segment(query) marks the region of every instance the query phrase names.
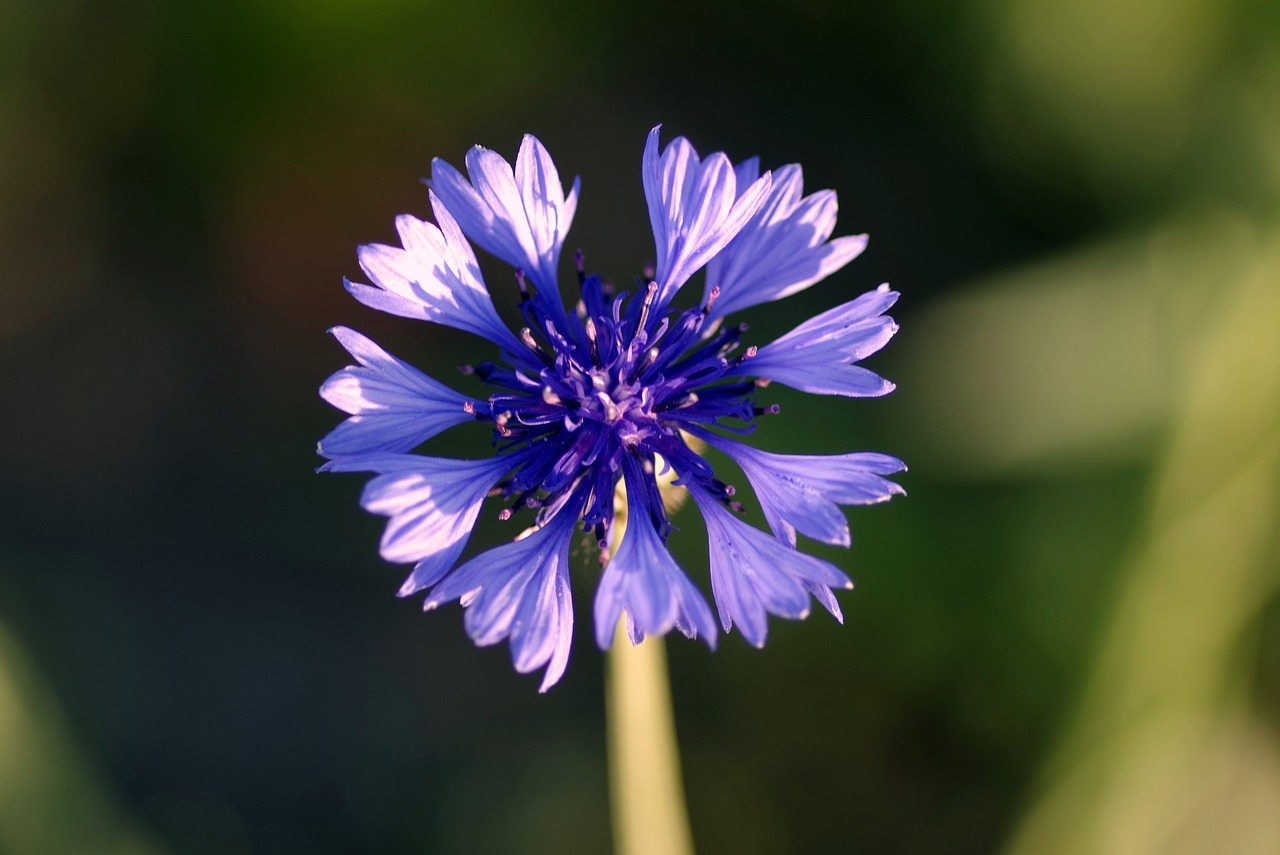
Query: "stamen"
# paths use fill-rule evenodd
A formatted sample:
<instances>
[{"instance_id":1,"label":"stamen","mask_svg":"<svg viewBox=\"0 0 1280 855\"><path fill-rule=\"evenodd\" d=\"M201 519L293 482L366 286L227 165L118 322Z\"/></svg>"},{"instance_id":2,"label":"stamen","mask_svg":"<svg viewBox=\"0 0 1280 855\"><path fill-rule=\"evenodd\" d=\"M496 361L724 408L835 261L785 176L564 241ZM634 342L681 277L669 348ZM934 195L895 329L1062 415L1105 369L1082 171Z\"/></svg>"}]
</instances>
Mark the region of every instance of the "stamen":
<instances>
[{"instance_id":1,"label":"stamen","mask_svg":"<svg viewBox=\"0 0 1280 855\"><path fill-rule=\"evenodd\" d=\"M714 286L708 294L707 302L702 309L702 313L705 317L709 313L720 294L720 290L719 286Z\"/></svg>"},{"instance_id":2,"label":"stamen","mask_svg":"<svg viewBox=\"0 0 1280 855\"><path fill-rule=\"evenodd\" d=\"M689 407L698 403L700 399L696 392L689 392L687 395L664 404L658 409L661 411L670 411Z\"/></svg>"},{"instance_id":3,"label":"stamen","mask_svg":"<svg viewBox=\"0 0 1280 855\"><path fill-rule=\"evenodd\" d=\"M654 364L658 357L660 352L657 346L649 348L642 360L637 365L628 379L628 382L633 382L645 371Z\"/></svg>"},{"instance_id":4,"label":"stamen","mask_svg":"<svg viewBox=\"0 0 1280 855\"><path fill-rule=\"evenodd\" d=\"M530 293L523 268L516 268L515 275L520 292L522 302L527 302L530 298Z\"/></svg>"},{"instance_id":5,"label":"stamen","mask_svg":"<svg viewBox=\"0 0 1280 855\"><path fill-rule=\"evenodd\" d=\"M580 247L574 254L574 261L577 275L580 286L584 284L586 278L584 262L584 255L583 251Z\"/></svg>"},{"instance_id":6,"label":"stamen","mask_svg":"<svg viewBox=\"0 0 1280 855\"><path fill-rule=\"evenodd\" d=\"M620 417L620 412L615 402L604 392L599 392L595 395L604 408L606 423L611 424L615 423Z\"/></svg>"},{"instance_id":7,"label":"stamen","mask_svg":"<svg viewBox=\"0 0 1280 855\"><path fill-rule=\"evenodd\" d=\"M752 411L755 416L768 415L777 415L780 411L780 405L775 403L765 407L753 407Z\"/></svg>"},{"instance_id":8,"label":"stamen","mask_svg":"<svg viewBox=\"0 0 1280 855\"><path fill-rule=\"evenodd\" d=\"M468 364L463 364L456 367L461 374L468 376L472 375L476 372L475 366Z\"/></svg>"},{"instance_id":9,"label":"stamen","mask_svg":"<svg viewBox=\"0 0 1280 855\"><path fill-rule=\"evenodd\" d=\"M533 335L532 329L528 327L521 328L520 337L522 342L537 356L548 366L552 363L551 357L544 351Z\"/></svg>"},{"instance_id":10,"label":"stamen","mask_svg":"<svg viewBox=\"0 0 1280 855\"><path fill-rule=\"evenodd\" d=\"M648 319L651 307L657 293L658 287L656 282L651 281L648 285L646 291L641 307L640 314L636 329L636 334L639 334L647 328Z\"/></svg>"},{"instance_id":11,"label":"stamen","mask_svg":"<svg viewBox=\"0 0 1280 855\"><path fill-rule=\"evenodd\" d=\"M596 326L592 317L588 316L584 325L586 334L589 341L593 364L597 367L602 367L602 363L597 338L597 331Z\"/></svg>"}]
</instances>

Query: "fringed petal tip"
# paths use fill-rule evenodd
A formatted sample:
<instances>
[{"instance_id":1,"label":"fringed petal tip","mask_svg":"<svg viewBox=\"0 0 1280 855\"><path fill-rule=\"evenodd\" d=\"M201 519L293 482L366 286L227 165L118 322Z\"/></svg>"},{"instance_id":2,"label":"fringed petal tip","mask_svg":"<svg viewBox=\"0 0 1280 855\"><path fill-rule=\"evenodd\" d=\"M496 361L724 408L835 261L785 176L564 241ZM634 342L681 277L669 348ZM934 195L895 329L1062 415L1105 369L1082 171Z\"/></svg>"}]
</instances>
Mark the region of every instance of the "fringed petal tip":
<instances>
[{"instance_id":1,"label":"fringed petal tip","mask_svg":"<svg viewBox=\"0 0 1280 855\"><path fill-rule=\"evenodd\" d=\"M703 596L676 563L654 526L649 509L649 494L637 466L624 466L630 512L628 525L616 552L606 566L598 585L593 612L597 645L604 651L610 648L619 619L625 614L629 635L633 644L649 636L660 637L674 628L691 638L702 635L713 650L716 632L714 618Z\"/></svg>"},{"instance_id":2,"label":"fringed petal tip","mask_svg":"<svg viewBox=\"0 0 1280 855\"><path fill-rule=\"evenodd\" d=\"M810 595L822 587L843 586L850 580L834 565L799 552L777 539L741 521L702 488L691 492L706 522L713 592L725 631L736 625L746 641L761 647L767 639L769 614L800 621L810 613Z\"/></svg>"},{"instance_id":3,"label":"fringed petal tip","mask_svg":"<svg viewBox=\"0 0 1280 855\"><path fill-rule=\"evenodd\" d=\"M659 128L655 127L647 137L642 166L645 192L656 249L655 280L658 286L656 305L665 307L689 278L710 261L743 229L764 203L773 177L767 172L745 188L739 188L736 171L724 152L715 152L701 159L687 138L677 136L659 151Z\"/></svg>"},{"instance_id":4,"label":"fringed petal tip","mask_svg":"<svg viewBox=\"0 0 1280 855\"><path fill-rule=\"evenodd\" d=\"M829 239L835 227L838 207L834 191L824 190L803 197L803 173L798 164L789 164L774 171L772 183L757 212L707 265L707 293L714 286L720 288L720 298L711 311L712 318L721 318L735 311L785 298L808 288L844 267L864 251L869 237L865 234ZM736 166L740 195L758 172L758 159L752 158Z\"/></svg>"}]
</instances>

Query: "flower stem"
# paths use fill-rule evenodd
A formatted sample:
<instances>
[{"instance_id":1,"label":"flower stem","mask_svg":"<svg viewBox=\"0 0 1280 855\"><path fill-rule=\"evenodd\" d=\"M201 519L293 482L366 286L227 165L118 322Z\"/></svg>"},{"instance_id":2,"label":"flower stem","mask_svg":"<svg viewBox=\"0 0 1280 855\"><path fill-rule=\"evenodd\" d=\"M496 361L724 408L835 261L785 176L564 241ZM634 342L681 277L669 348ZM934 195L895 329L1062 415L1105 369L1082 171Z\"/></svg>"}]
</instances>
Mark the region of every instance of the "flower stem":
<instances>
[{"instance_id":1,"label":"flower stem","mask_svg":"<svg viewBox=\"0 0 1280 855\"><path fill-rule=\"evenodd\" d=\"M606 708L612 816L615 855L694 855L684 798L663 638L650 638L633 647L620 621L609 656L606 691Z\"/></svg>"}]
</instances>

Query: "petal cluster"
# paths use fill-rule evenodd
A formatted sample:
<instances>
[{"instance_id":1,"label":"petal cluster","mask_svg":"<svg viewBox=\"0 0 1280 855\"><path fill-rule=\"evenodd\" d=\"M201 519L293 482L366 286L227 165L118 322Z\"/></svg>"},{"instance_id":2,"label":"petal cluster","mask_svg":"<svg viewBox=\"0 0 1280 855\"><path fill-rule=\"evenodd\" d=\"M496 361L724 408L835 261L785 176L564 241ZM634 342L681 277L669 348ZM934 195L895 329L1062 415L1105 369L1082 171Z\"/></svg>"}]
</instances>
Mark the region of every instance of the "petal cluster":
<instances>
[{"instance_id":1,"label":"petal cluster","mask_svg":"<svg viewBox=\"0 0 1280 855\"><path fill-rule=\"evenodd\" d=\"M386 561L413 565L399 595L425 593L426 608L460 601L468 633L479 646L507 641L517 671L544 669L542 691L560 679L568 662L574 619L569 564L579 529L594 538L602 564L592 610L596 642L607 649L621 621L633 643L675 630L715 647L718 629L709 602L667 549L672 530L660 477L686 488L707 524L711 596L725 633L735 626L753 646L765 643L769 617L807 617L812 599L842 620L834 590L852 587L841 569L797 550L796 534L847 547L851 536L840 506L877 503L903 492L888 476L906 469L895 457L867 452L828 456L769 453L725 434L750 435L757 419L778 409L758 399L769 380L813 393L860 397L886 394L894 386L857 363L882 347L898 328L885 313L898 295L883 286L807 321L769 344L744 344L745 325L724 322L732 312L795 294L837 270L863 251L865 235L832 239L837 201L831 190L805 196L798 165L762 174L755 158L735 165L721 152L703 157L681 136L662 147L655 127L644 145L641 170L654 238L654 266L631 292L616 292L575 257L577 296L566 305L558 271L564 242L578 203L578 180L566 195L553 160L536 137L525 136L514 164L477 145L466 156L466 175L439 159L432 163L429 198L435 223L403 215L396 220L401 246L366 244L357 255L369 283L346 283L359 302L384 312L464 329L487 340L494 359L465 367L467 394L439 383L345 326L331 331L356 362L326 380L320 395L349 416L319 443L325 471L374 473L360 500L368 511L388 517L380 552ZM521 297L521 322L513 329L501 320L481 274L472 243L511 266ZM470 460L429 456L418 449L444 430L472 421L487 427L489 451ZM742 495L719 479L702 450L709 445L735 461L745 474L772 532L744 523ZM470 534L487 502L512 526L512 541L464 559ZM707 281L697 306L675 309L675 295L704 268Z\"/></svg>"}]
</instances>

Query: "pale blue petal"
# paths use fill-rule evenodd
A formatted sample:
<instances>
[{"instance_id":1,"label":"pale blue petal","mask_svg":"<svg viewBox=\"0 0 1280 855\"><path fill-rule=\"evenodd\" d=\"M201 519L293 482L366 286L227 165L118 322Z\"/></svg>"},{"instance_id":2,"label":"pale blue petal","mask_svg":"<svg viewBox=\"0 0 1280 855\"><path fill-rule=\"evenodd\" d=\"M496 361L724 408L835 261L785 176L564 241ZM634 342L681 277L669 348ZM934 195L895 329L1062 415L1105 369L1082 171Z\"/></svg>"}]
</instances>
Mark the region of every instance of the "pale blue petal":
<instances>
[{"instance_id":1,"label":"pale blue petal","mask_svg":"<svg viewBox=\"0 0 1280 855\"><path fill-rule=\"evenodd\" d=\"M489 550L468 561L444 579L428 596L425 605L428 610L456 599L466 608L465 623L468 634L478 646L488 646L509 638L515 668L523 674L547 665L540 691L545 691L560 679L567 664L572 638L573 615L569 576L569 552L576 515L563 512L525 538Z\"/></svg>"},{"instance_id":2,"label":"pale blue petal","mask_svg":"<svg viewBox=\"0 0 1280 855\"><path fill-rule=\"evenodd\" d=\"M359 301L373 308L401 316L430 321L478 334L505 348L518 350L520 345L499 318L481 276L475 257L449 213L432 193L431 201L438 225L425 222L406 214L397 217L396 224L402 247L368 243L358 248L359 264L374 285L346 282L347 289Z\"/></svg>"},{"instance_id":3,"label":"pale blue petal","mask_svg":"<svg viewBox=\"0 0 1280 855\"><path fill-rule=\"evenodd\" d=\"M396 563L416 563L414 570L401 587L398 595L406 596L434 584L454 565L466 544L486 495L502 477L523 459L521 452L482 460L462 460L403 454L374 454L330 460L321 471L372 471L380 474L367 484L360 502L367 511L390 517L379 547L383 559Z\"/></svg>"},{"instance_id":4,"label":"pale blue petal","mask_svg":"<svg viewBox=\"0 0 1280 855\"><path fill-rule=\"evenodd\" d=\"M793 455L769 453L705 431L697 431L698 435L733 458L747 476L775 536L794 547L796 530L821 542L844 546L850 545L849 527L838 505L875 504L906 493L901 486L882 477L907 469L903 462L888 455L872 453L854 453L838 455Z\"/></svg>"},{"instance_id":5,"label":"pale blue petal","mask_svg":"<svg viewBox=\"0 0 1280 855\"><path fill-rule=\"evenodd\" d=\"M541 278L534 281L541 287L554 288L561 248L570 226L576 202L577 180L572 194L574 198L572 206L567 206L560 179L553 161L543 145L533 135L525 135L518 153L515 168L515 175L529 224L539 271L549 284L543 285Z\"/></svg>"},{"instance_id":6,"label":"pale blue petal","mask_svg":"<svg viewBox=\"0 0 1280 855\"><path fill-rule=\"evenodd\" d=\"M619 618L625 612L628 616L634 642L649 636L662 636L673 628L678 628L691 639L701 635L714 650L716 638L715 623L705 599L676 563L659 536L648 513L642 510L631 515L620 546L606 567L598 586L594 604L595 639L602 650L610 647ZM632 507L643 507L641 502L633 502Z\"/></svg>"},{"instance_id":7,"label":"pale blue petal","mask_svg":"<svg viewBox=\"0 0 1280 855\"><path fill-rule=\"evenodd\" d=\"M718 253L756 213L767 196L771 178L767 173L744 188L739 188L733 164L719 151L701 160L687 139L678 136L659 154L659 127L655 127L647 138L642 167L645 191L656 248L657 305L665 306L684 283Z\"/></svg>"},{"instance_id":8,"label":"pale blue petal","mask_svg":"<svg viewBox=\"0 0 1280 855\"><path fill-rule=\"evenodd\" d=\"M879 350L899 329L893 319L883 314L899 296L883 285L878 289L815 317L759 350L756 354L731 368L729 373L766 378L807 392L857 397L873 397L887 394L895 388L893 383L866 369L851 364Z\"/></svg>"},{"instance_id":9,"label":"pale blue petal","mask_svg":"<svg viewBox=\"0 0 1280 855\"><path fill-rule=\"evenodd\" d=\"M437 158L432 165L432 187L457 219L462 231L482 248L516 268L523 269L549 305L560 305L557 276L560 254L576 208L580 184L576 179L567 199L555 166L544 146L533 135L525 135L514 167L498 154L481 146L474 146L465 157L469 180L447 163Z\"/></svg>"},{"instance_id":10,"label":"pale blue petal","mask_svg":"<svg viewBox=\"0 0 1280 855\"><path fill-rule=\"evenodd\" d=\"M833 592L829 586L822 584L805 580L803 584L815 599L840 623L844 623L842 610Z\"/></svg>"},{"instance_id":11,"label":"pale blue petal","mask_svg":"<svg viewBox=\"0 0 1280 855\"><path fill-rule=\"evenodd\" d=\"M450 389L386 352L366 337L346 327L335 327L329 331L360 364L342 369L327 379L319 391L323 399L351 416L320 441L317 451L326 457L345 456L378 452L406 452L449 427L473 419L463 408L471 399Z\"/></svg>"},{"instance_id":12,"label":"pale blue petal","mask_svg":"<svg viewBox=\"0 0 1280 855\"><path fill-rule=\"evenodd\" d=\"M708 533L710 565L713 591L725 631L736 624L748 642L762 647L767 635L766 613L800 620L808 615L810 593L814 585L850 588L852 584L844 573L829 563L793 550L775 538L741 521L703 489L691 485L690 491L704 517Z\"/></svg>"},{"instance_id":13,"label":"pale blue petal","mask_svg":"<svg viewBox=\"0 0 1280 855\"><path fill-rule=\"evenodd\" d=\"M720 253L708 263L705 300L713 287L719 287L719 297L709 316L713 320L744 308L785 297L805 289L844 266L864 250L867 242L866 234L828 240L836 222L837 203L834 191L822 191L803 198L803 177L800 165L790 164L775 171L768 196L758 212ZM739 180L758 171L758 163L753 159L738 166Z\"/></svg>"}]
</instances>

